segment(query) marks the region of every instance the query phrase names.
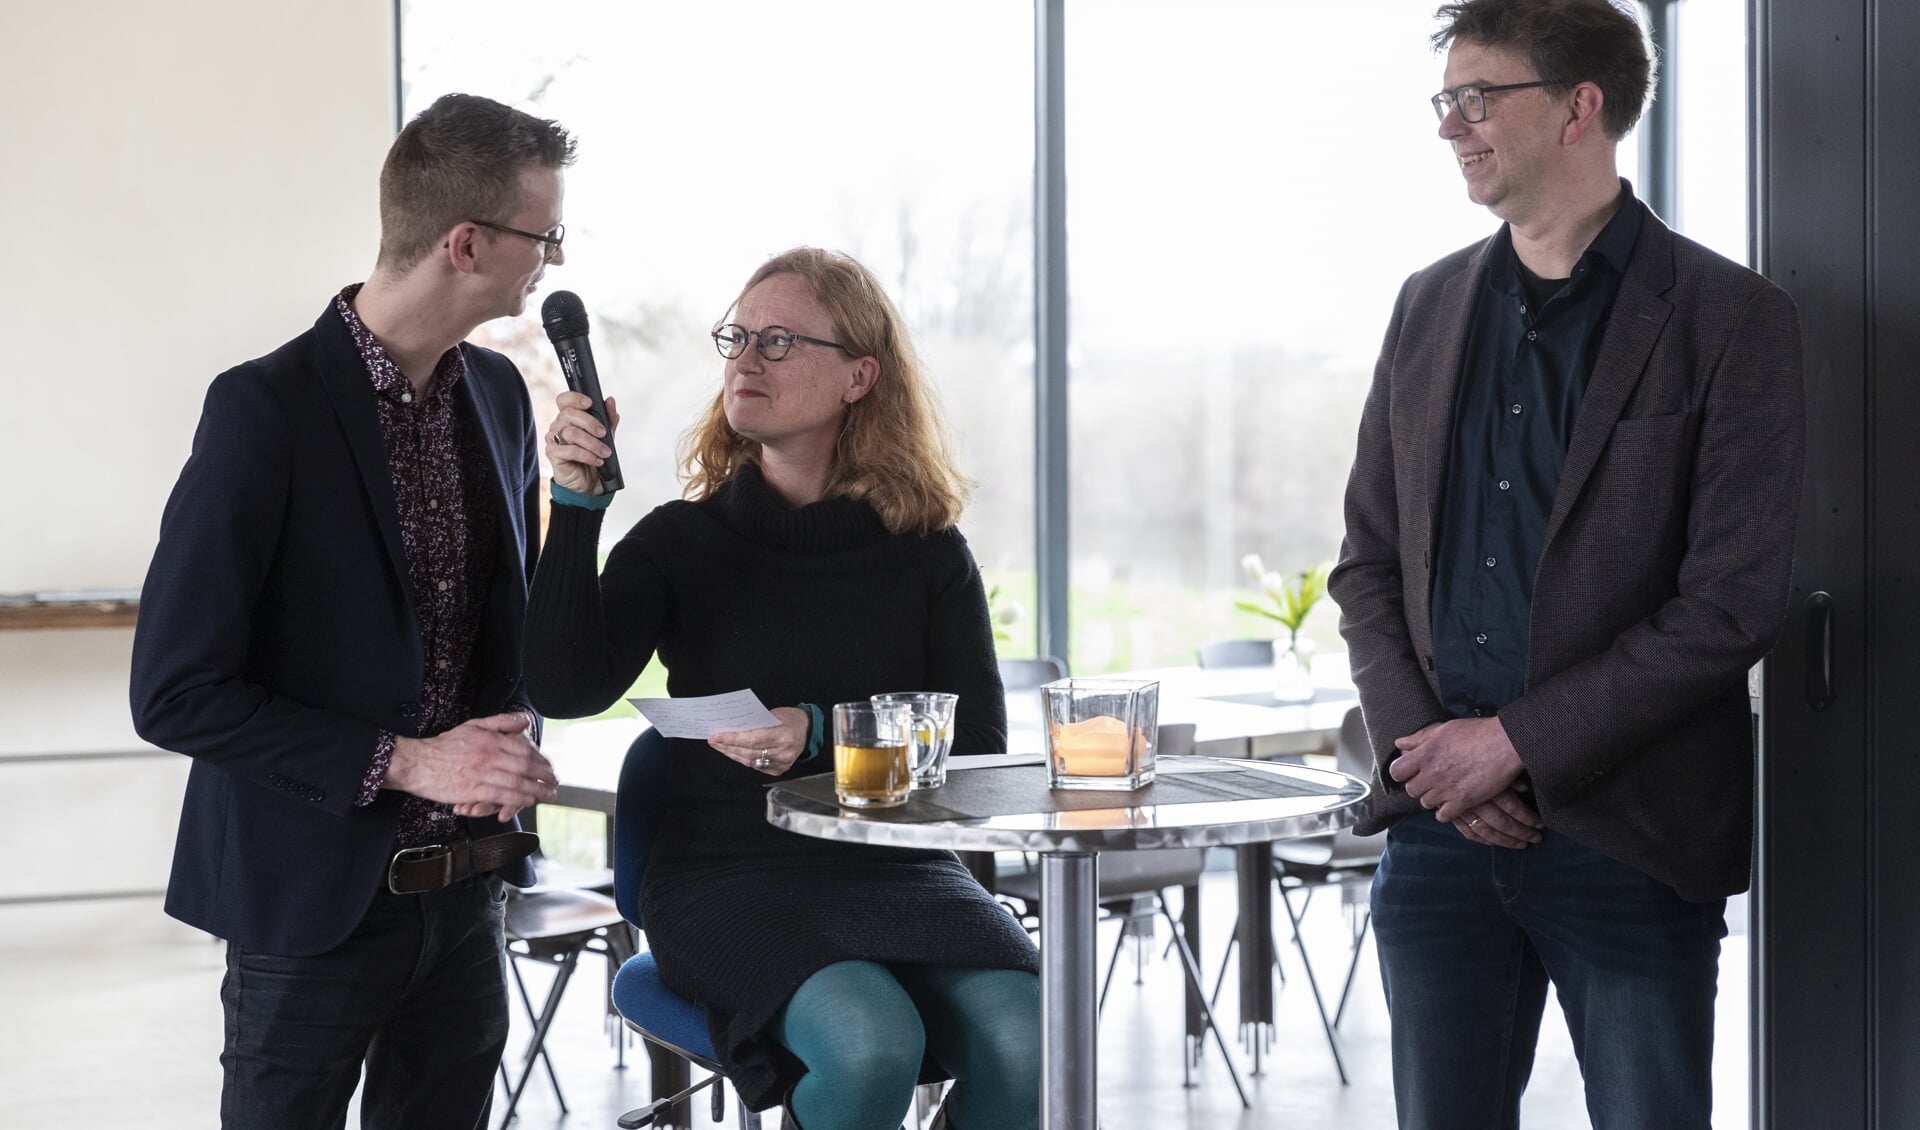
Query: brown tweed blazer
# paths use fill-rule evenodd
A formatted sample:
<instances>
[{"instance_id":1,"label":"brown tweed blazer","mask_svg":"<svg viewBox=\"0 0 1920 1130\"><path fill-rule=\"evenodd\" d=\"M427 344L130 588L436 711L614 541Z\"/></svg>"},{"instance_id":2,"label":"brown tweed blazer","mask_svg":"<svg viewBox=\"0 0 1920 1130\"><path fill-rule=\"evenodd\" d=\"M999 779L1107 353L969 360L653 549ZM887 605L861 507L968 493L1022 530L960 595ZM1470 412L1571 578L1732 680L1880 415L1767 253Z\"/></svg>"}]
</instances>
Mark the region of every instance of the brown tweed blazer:
<instances>
[{"instance_id":1,"label":"brown tweed blazer","mask_svg":"<svg viewBox=\"0 0 1920 1130\"><path fill-rule=\"evenodd\" d=\"M1804 447L1801 354L1796 309L1786 294L1763 278L1672 232L1649 212L1629 261L1569 444L1534 583L1525 693L1499 713L1549 827L1700 900L1740 892L1750 881L1754 766L1745 672L1769 651L1785 619ZM1384 771L1398 738L1445 717L1432 664L1430 594L1456 401L1471 320L1492 240L1455 253L1410 277L1398 297L1363 414L1346 500L1346 537L1331 582L1375 754L1376 807L1361 831L1377 831L1420 807Z\"/></svg>"}]
</instances>

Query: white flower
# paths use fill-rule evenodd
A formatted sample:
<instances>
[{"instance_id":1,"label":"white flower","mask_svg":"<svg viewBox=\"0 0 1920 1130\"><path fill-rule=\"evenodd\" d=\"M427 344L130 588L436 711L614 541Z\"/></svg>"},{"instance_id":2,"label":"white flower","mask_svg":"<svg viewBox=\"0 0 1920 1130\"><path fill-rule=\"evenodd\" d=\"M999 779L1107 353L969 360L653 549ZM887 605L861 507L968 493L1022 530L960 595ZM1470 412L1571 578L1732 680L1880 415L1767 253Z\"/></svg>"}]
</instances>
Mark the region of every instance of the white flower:
<instances>
[{"instance_id":1,"label":"white flower","mask_svg":"<svg viewBox=\"0 0 1920 1130\"><path fill-rule=\"evenodd\" d=\"M1250 553L1242 558L1241 566L1244 572L1254 581L1264 583L1265 568L1261 558L1257 553Z\"/></svg>"}]
</instances>

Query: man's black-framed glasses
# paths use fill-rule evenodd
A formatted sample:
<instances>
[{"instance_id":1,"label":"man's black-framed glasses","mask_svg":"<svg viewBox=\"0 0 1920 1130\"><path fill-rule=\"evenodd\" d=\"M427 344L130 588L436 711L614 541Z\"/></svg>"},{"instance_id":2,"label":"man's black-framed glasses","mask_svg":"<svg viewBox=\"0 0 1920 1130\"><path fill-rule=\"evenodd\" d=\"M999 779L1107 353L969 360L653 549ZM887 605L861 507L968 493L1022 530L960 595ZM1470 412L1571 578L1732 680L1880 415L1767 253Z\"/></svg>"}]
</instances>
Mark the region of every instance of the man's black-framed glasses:
<instances>
[{"instance_id":1,"label":"man's black-framed glasses","mask_svg":"<svg viewBox=\"0 0 1920 1130\"><path fill-rule=\"evenodd\" d=\"M750 339L754 343L761 357L770 363L785 359L795 342L805 342L851 352L839 343L795 333L782 326L770 325L758 331L749 330L738 324L727 323L718 326L710 333L722 357L733 359L743 354Z\"/></svg>"},{"instance_id":2,"label":"man's black-framed glasses","mask_svg":"<svg viewBox=\"0 0 1920 1130\"><path fill-rule=\"evenodd\" d=\"M1485 95L1509 91L1559 85L1551 80L1539 80L1529 82L1486 86L1466 85L1439 92L1430 99L1438 119L1444 121L1450 111L1457 108L1463 121L1470 124L1484 121L1487 113Z\"/></svg>"},{"instance_id":3,"label":"man's black-framed glasses","mask_svg":"<svg viewBox=\"0 0 1920 1130\"><path fill-rule=\"evenodd\" d=\"M481 220L471 220L475 225L524 238L540 244L546 263L553 263L561 254L565 231L564 224L558 224L546 234L536 234L493 222Z\"/></svg>"}]
</instances>

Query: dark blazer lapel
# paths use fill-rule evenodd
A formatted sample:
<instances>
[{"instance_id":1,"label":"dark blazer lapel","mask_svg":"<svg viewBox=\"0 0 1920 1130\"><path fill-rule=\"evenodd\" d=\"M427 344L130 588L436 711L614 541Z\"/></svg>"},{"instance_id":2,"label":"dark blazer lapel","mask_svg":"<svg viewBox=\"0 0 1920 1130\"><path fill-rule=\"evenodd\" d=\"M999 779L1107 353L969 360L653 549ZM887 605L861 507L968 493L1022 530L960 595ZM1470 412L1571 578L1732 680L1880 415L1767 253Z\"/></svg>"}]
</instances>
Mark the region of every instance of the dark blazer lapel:
<instances>
[{"instance_id":1,"label":"dark blazer lapel","mask_svg":"<svg viewBox=\"0 0 1920 1130\"><path fill-rule=\"evenodd\" d=\"M374 390L364 362L343 319L331 304L316 324L315 338L319 351L318 376L335 412L360 475L401 593L409 592L407 564L392 484L391 469L379 425Z\"/></svg>"},{"instance_id":2,"label":"dark blazer lapel","mask_svg":"<svg viewBox=\"0 0 1920 1130\"><path fill-rule=\"evenodd\" d=\"M1455 411L1468 339L1477 306L1477 288L1484 275L1492 242L1490 238L1473 253L1464 269L1442 283L1433 350L1426 359L1431 371L1427 381L1428 401L1424 433L1422 437L1425 472L1420 479L1427 492L1429 545L1423 548L1430 554L1436 549L1455 422Z\"/></svg>"},{"instance_id":3,"label":"dark blazer lapel","mask_svg":"<svg viewBox=\"0 0 1920 1130\"><path fill-rule=\"evenodd\" d=\"M463 415L470 425L477 425L479 435L483 438L494 501L499 520L495 523L497 559L504 564L518 560L524 531L520 530L520 497L508 489L508 471L517 467L520 443L519 437L508 434L508 422L513 414L504 406L492 402L493 390L485 387L476 369L477 362L469 349L467 355L467 374L456 391L455 411Z\"/></svg>"},{"instance_id":4,"label":"dark blazer lapel","mask_svg":"<svg viewBox=\"0 0 1920 1130\"><path fill-rule=\"evenodd\" d=\"M1673 310L1663 296L1674 284L1672 232L1649 211L1618 291L1565 457L1543 544L1550 545L1600 458L1630 397L1646 369L1651 354Z\"/></svg>"}]
</instances>

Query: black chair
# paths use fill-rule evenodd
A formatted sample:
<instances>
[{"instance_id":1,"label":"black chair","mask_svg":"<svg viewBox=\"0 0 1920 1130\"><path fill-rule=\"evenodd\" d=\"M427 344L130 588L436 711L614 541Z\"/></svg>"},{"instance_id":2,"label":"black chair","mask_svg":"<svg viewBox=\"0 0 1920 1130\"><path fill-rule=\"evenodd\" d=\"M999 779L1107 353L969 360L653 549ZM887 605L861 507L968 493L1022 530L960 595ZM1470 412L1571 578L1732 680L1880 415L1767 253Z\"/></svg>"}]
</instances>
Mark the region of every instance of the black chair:
<instances>
[{"instance_id":1,"label":"black chair","mask_svg":"<svg viewBox=\"0 0 1920 1130\"><path fill-rule=\"evenodd\" d=\"M1169 908L1166 891L1179 886L1190 907L1198 897L1198 881L1204 867L1204 851L1196 848L1109 852L1100 855L1097 866L1097 901L1102 912L1121 924L1097 1004L1102 1011L1127 938L1135 937L1143 947L1156 914L1167 923L1193 1002L1199 1006L1204 1027L1199 1043L1183 1059L1183 1077L1191 1085L1190 1069L1204 1046L1205 1031L1211 1032L1244 1108L1251 1107L1203 988L1198 961ZM997 876L995 894L1022 901L1029 910L1021 919L1033 930L1046 910L1040 901L1039 869L1029 860L1019 869ZM1156 742L1157 754L1170 756L1192 753L1194 739L1193 723L1161 725Z\"/></svg>"},{"instance_id":2,"label":"black chair","mask_svg":"<svg viewBox=\"0 0 1920 1130\"><path fill-rule=\"evenodd\" d=\"M1274 656L1274 645L1272 639L1254 639L1248 638L1217 641L1202 645L1197 651L1197 665L1202 668L1219 668L1271 666Z\"/></svg>"},{"instance_id":3,"label":"black chair","mask_svg":"<svg viewBox=\"0 0 1920 1130\"><path fill-rule=\"evenodd\" d=\"M616 967L633 951L629 931L614 902L598 892L574 889L553 889L524 892L510 888L505 917L507 949L516 986L533 1028L517 1079L510 1078L504 1060L500 1070L509 1095L500 1124L511 1121L537 1064L543 1063L563 1115L569 1111L544 1043L582 953L596 953L608 959L610 968ZM520 971L520 962L533 962L553 967L553 979L537 1014Z\"/></svg>"},{"instance_id":4,"label":"black chair","mask_svg":"<svg viewBox=\"0 0 1920 1130\"><path fill-rule=\"evenodd\" d=\"M1050 656L1030 658L998 659L997 664L1004 692L1034 690L1046 684L1069 676L1065 660ZM984 852L958 852L960 860L988 891L998 893L996 853ZM1024 853L1004 852L1009 861L1019 861L1019 866L1012 868L1016 872L1032 867L1031 857ZM1017 914L1025 914L1022 910L1009 906Z\"/></svg>"},{"instance_id":5,"label":"black chair","mask_svg":"<svg viewBox=\"0 0 1920 1130\"><path fill-rule=\"evenodd\" d=\"M1032 658L998 659L998 667L1004 690L1012 691L1038 688L1046 683L1067 677L1069 668L1064 660L1050 656Z\"/></svg>"},{"instance_id":6,"label":"black chair","mask_svg":"<svg viewBox=\"0 0 1920 1130\"><path fill-rule=\"evenodd\" d=\"M1370 928L1369 889L1384 847L1384 837L1361 837L1344 828L1330 835L1274 843L1271 870L1290 922L1292 937L1342 1085L1348 1084L1336 1032L1348 1001L1363 945ZM1341 887L1345 904L1357 905L1356 925L1351 928L1351 950L1342 990L1335 1012L1329 1016L1300 927L1316 889L1331 886ZM1341 771L1366 780L1372 773L1372 756L1360 707L1354 707L1344 716L1336 746L1336 764ZM1211 999L1217 1000L1239 931L1236 920ZM1279 946L1273 947L1277 970ZM1293 894L1303 895L1296 907Z\"/></svg>"},{"instance_id":7,"label":"black chair","mask_svg":"<svg viewBox=\"0 0 1920 1130\"><path fill-rule=\"evenodd\" d=\"M1329 836L1274 844L1274 874L1293 925L1296 944L1311 978L1311 969L1298 929L1316 888L1336 886L1342 890L1342 905L1356 907L1350 942L1351 951L1342 992L1330 1025L1337 1029L1343 1017L1362 949L1370 928L1370 887L1384 848L1384 836L1362 837L1342 828ZM1345 714L1336 745L1336 764L1340 771L1366 781L1372 773L1372 755L1360 707L1354 707ZM1297 913L1291 897L1296 891L1302 894Z\"/></svg>"}]
</instances>

